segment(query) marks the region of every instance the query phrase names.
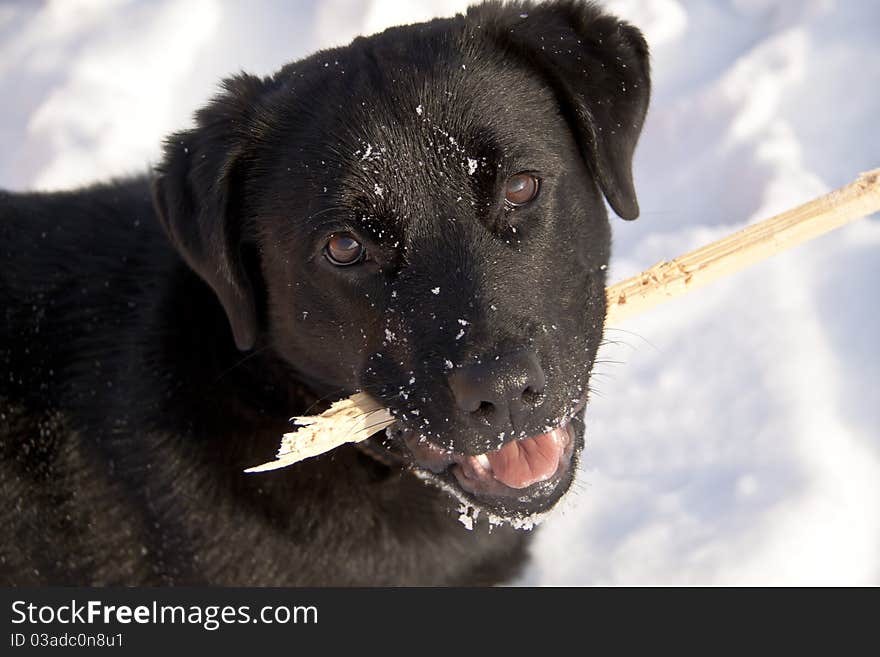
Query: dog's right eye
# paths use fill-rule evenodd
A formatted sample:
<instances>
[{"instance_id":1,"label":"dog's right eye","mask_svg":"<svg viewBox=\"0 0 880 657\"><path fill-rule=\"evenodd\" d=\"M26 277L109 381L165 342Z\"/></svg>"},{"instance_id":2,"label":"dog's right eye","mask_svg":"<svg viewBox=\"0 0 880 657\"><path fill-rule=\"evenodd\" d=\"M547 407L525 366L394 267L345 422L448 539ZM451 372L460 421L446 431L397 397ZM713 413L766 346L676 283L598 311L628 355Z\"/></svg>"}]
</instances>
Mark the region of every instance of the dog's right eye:
<instances>
[{"instance_id":1,"label":"dog's right eye","mask_svg":"<svg viewBox=\"0 0 880 657\"><path fill-rule=\"evenodd\" d=\"M537 196L540 190L540 179L531 173L526 172L522 172L509 177L505 184L505 202L510 207L516 207L524 205L534 200Z\"/></svg>"},{"instance_id":2,"label":"dog's right eye","mask_svg":"<svg viewBox=\"0 0 880 657\"><path fill-rule=\"evenodd\" d=\"M366 253L366 248L349 233L339 233L331 236L325 247L325 256L331 263L337 266L347 266L355 264L363 260Z\"/></svg>"}]
</instances>

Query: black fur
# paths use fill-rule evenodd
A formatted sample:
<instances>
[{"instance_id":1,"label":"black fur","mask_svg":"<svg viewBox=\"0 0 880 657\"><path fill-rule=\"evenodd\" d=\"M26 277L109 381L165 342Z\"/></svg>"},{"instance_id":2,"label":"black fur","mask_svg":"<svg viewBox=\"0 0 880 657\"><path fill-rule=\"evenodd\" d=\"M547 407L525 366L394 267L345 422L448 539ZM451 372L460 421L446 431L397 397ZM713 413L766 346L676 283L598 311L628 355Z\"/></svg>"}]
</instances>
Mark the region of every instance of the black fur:
<instances>
[{"instance_id":1,"label":"black fur","mask_svg":"<svg viewBox=\"0 0 880 657\"><path fill-rule=\"evenodd\" d=\"M520 431L530 436L571 411L573 399L586 394L590 367L601 337L610 236L601 194L624 219L639 214L629 167L649 97L647 49L639 31L582 2L483 4L456 18L399 28L290 64L268 80L239 74L197 116L196 128L171 136L155 175L60 194L0 194L0 496L0 582L7 584L486 584L509 580L523 564L528 533L480 522L469 532L458 521L458 502L394 464L386 465L351 446L273 473L246 476L241 470L272 458L289 416L313 411L361 389L386 402L406 429L417 431L447 448L470 454L496 448L494 433L459 413L446 383L445 363L466 364L525 347L535 352L547 374L547 389ZM329 234L345 229L363 237L372 258L355 268L334 268L320 251ZM543 178L540 197L529 206L506 210L498 193L507 176L527 169ZM543 510L566 491L568 480L549 499L516 512ZM511 509L490 501L470 500L503 518Z\"/></svg>"}]
</instances>

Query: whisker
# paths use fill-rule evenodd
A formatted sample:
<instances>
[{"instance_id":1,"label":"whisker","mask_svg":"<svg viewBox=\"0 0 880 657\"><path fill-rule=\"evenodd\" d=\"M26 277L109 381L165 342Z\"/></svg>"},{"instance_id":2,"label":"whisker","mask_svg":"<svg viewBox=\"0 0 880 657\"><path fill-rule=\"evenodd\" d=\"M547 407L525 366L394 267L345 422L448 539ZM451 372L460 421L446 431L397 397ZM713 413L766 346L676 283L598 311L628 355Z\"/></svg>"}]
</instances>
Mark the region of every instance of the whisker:
<instances>
[{"instance_id":1,"label":"whisker","mask_svg":"<svg viewBox=\"0 0 880 657\"><path fill-rule=\"evenodd\" d=\"M226 376L240 366L255 356L260 355L271 348L274 345L268 344L265 346L255 350L246 355L220 374L217 377L212 383L212 385L216 385L218 383Z\"/></svg>"},{"instance_id":2,"label":"whisker","mask_svg":"<svg viewBox=\"0 0 880 657\"><path fill-rule=\"evenodd\" d=\"M345 212L348 210L343 206L338 205L334 206L330 206L314 213L309 218L313 219L329 212Z\"/></svg>"},{"instance_id":3,"label":"whisker","mask_svg":"<svg viewBox=\"0 0 880 657\"><path fill-rule=\"evenodd\" d=\"M316 399L313 403L308 406L302 414L304 416L308 416L312 414L312 409L313 409L327 399L336 395L342 392L344 392L344 388L337 388Z\"/></svg>"},{"instance_id":4,"label":"whisker","mask_svg":"<svg viewBox=\"0 0 880 657\"><path fill-rule=\"evenodd\" d=\"M606 327L605 331L614 331L626 334L637 338L659 353L662 353L660 349L654 344L649 340L640 334L635 332L624 329L613 327ZM635 347L626 342L621 342L633 349L635 349Z\"/></svg>"},{"instance_id":5,"label":"whisker","mask_svg":"<svg viewBox=\"0 0 880 657\"><path fill-rule=\"evenodd\" d=\"M599 365L609 364L616 365L626 365L626 362L612 359L596 359L593 363L594 366Z\"/></svg>"},{"instance_id":6,"label":"whisker","mask_svg":"<svg viewBox=\"0 0 880 657\"><path fill-rule=\"evenodd\" d=\"M311 412L313 408L322 402L340 393L344 393L346 389L340 387L324 395L313 402L301 415L304 416L308 416L312 414ZM362 391L371 392L376 392L378 391L377 387L366 385L361 386ZM368 411L352 417L355 420L375 411Z\"/></svg>"}]
</instances>

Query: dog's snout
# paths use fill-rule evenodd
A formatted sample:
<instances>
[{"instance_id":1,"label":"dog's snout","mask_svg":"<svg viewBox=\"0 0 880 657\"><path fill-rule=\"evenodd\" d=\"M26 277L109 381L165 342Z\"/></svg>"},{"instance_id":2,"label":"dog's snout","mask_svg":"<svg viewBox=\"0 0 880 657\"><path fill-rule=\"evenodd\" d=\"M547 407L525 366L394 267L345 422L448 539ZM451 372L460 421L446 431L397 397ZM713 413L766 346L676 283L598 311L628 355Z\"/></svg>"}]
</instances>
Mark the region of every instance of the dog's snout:
<instances>
[{"instance_id":1,"label":"dog's snout","mask_svg":"<svg viewBox=\"0 0 880 657\"><path fill-rule=\"evenodd\" d=\"M460 410L483 421L499 431L520 430L525 416L535 404L545 387L545 375L536 354L530 350L521 350L510 354L489 357L477 363L454 370L448 377L449 385Z\"/></svg>"}]
</instances>

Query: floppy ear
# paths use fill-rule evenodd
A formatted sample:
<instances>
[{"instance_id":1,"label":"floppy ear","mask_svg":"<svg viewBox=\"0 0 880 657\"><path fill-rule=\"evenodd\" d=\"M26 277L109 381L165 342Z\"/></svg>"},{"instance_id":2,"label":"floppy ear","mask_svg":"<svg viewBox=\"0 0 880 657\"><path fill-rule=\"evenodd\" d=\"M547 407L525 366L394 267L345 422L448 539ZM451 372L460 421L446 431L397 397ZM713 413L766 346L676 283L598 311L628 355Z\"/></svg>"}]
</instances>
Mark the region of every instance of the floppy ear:
<instances>
[{"instance_id":1,"label":"floppy ear","mask_svg":"<svg viewBox=\"0 0 880 657\"><path fill-rule=\"evenodd\" d=\"M475 7L469 13L469 18L478 18L482 31L488 32L502 48L528 66L538 71L554 91L578 141L582 153L613 210L624 219L635 219L639 212L632 176L632 158L649 103L650 91L648 48L640 30L616 18L605 14L592 3L569 0L558 0L540 4L529 3L491 4Z\"/></svg>"},{"instance_id":2,"label":"floppy ear","mask_svg":"<svg viewBox=\"0 0 880 657\"><path fill-rule=\"evenodd\" d=\"M196 128L174 134L166 140L163 160L155 170L152 183L154 205L161 223L172 243L188 265L212 288L227 315L237 347L242 351L252 349L256 338L257 325L254 294L243 265L239 249L242 227L238 212L238 182L243 175L242 168L250 147L250 117L265 85L256 77L241 75L224 81L222 92L196 114Z\"/></svg>"}]
</instances>

